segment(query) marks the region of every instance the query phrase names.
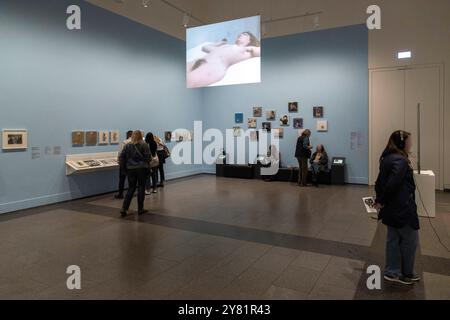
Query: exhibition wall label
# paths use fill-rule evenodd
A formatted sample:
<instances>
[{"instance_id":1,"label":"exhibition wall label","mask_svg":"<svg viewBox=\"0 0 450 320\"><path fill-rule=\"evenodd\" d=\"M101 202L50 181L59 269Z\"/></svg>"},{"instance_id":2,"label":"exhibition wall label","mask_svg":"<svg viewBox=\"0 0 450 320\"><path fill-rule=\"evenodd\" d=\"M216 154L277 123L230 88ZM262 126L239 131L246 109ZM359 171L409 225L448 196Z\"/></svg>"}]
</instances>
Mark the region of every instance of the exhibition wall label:
<instances>
[{"instance_id":1,"label":"exhibition wall label","mask_svg":"<svg viewBox=\"0 0 450 320\"><path fill-rule=\"evenodd\" d=\"M187 66L186 70L187 88L193 88L219 86L240 84L257 83L261 82L261 49L260 16L252 17L234 20L187 29L186 40L186 54Z\"/></svg>"}]
</instances>

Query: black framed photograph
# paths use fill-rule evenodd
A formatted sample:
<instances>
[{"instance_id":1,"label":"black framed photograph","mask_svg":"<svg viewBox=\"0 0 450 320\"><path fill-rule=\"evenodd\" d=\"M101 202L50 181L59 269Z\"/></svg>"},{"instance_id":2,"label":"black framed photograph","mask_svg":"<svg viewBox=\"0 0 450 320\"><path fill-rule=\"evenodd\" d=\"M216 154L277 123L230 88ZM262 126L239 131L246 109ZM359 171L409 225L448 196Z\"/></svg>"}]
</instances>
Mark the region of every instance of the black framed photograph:
<instances>
[{"instance_id":1,"label":"black framed photograph","mask_svg":"<svg viewBox=\"0 0 450 320\"><path fill-rule=\"evenodd\" d=\"M324 107L322 106L315 106L317 107L313 107L313 114L314 118L323 118L324 116Z\"/></svg>"},{"instance_id":2,"label":"black framed photograph","mask_svg":"<svg viewBox=\"0 0 450 320\"><path fill-rule=\"evenodd\" d=\"M262 125L262 129L268 132L272 131L271 130L271 122L263 122Z\"/></svg>"},{"instance_id":3,"label":"black framed photograph","mask_svg":"<svg viewBox=\"0 0 450 320\"><path fill-rule=\"evenodd\" d=\"M288 107L289 114L290 113L297 113L298 111L298 102L289 102Z\"/></svg>"},{"instance_id":4,"label":"black framed photograph","mask_svg":"<svg viewBox=\"0 0 450 320\"><path fill-rule=\"evenodd\" d=\"M294 118L293 121L293 125L294 129L303 129L303 118Z\"/></svg>"}]
</instances>

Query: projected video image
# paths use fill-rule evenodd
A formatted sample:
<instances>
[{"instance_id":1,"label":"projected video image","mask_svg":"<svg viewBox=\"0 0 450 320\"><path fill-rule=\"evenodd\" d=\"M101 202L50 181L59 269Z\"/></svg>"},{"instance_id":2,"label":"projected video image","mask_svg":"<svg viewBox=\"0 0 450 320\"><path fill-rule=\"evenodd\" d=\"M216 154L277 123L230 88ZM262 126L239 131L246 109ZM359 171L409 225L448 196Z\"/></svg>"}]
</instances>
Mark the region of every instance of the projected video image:
<instances>
[{"instance_id":1,"label":"projected video image","mask_svg":"<svg viewBox=\"0 0 450 320\"><path fill-rule=\"evenodd\" d=\"M261 64L260 25L260 16L252 17L192 28L187 29L187 34L186 38L187 46L187 88L193 88L252 83L257 83L261 81Z\"/></svg>"}]
</instances>

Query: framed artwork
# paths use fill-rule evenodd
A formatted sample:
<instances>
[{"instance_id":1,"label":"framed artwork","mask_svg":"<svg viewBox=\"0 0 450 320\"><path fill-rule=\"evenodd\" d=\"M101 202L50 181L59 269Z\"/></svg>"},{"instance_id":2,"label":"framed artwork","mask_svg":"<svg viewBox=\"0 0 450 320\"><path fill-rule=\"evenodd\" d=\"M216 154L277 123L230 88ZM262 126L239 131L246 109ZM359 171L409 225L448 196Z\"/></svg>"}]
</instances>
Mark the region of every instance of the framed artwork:
<instances>
[{"instance_id":1,"label":"framed artwork","mask_svg":"<svg viewBox=\"0 0 450 320\"><path fill-rule=\"evenodd\" d=\"M268 132L272 131L271 130L271 122L263 122L262 125L262 129Z\"/></svg>"},{"instance_id":2,"label":"framed artwork","mask_svg":"<svg viewBox=\"0 0 450 320\"><path fill-rule=\"evenodd\" d=\"M258 141L259 139L259 131L257 130L252 130L250 133L250 141Z\"/></svg>"},{"instance_id":3,"label":"framed artwork","mask_svg":"<svg viewBox=\"0 0 450 320\"><path fill-rule=\"evenodd\" d=\"M328 130L328 121L326 120L318 120L317 123L317 131L320 132L327 132Z\"/></svg>"},{"instance_id":4,"label":"framed artwork","mask_svg":"<svg viewBox=\"0 0 450 320\"><path fill-rule=\"evenodd\" d=\"M120 142L120 131L118 130L114 130L110 132L110 144L119 144Z\"/></svg>"},{"instance_id":5,"label":"framed artwork","mask_svg":"<svg viewBox=\"0 0 450 320\"><path fill-rule=\"evenodd\" d=\"M284 136L284 128L275 128L277 129L273 129L274 133L274 137L280 139L282 139Z\"/></svg>"},{"instance_id":6,"label":"framed artwork","mask_svg":"<svg viewBox=\"0 0 450 320\"><path fill-rule=\"evenodd\" d=\"M315 106L317 107L313 107L313 114L314 118L323 118L324 116L324 107L322 106Z\"/></svg>"},{"instance_id":7,"label":"framed artwork","mask_svg":"<svg viewBox=\"0 0 450 320\"><path fill-rule=\"evenodd\" d=\"M109 131L99 131L99 140L98 144L101 145L105 145L109 144Z\"/></svg>"},{"instance_id":8,"label":"framed artwork","mask_svg":"<svg viewBox=\"0 0 450 320\"><path fill-rule=\"evenodd\" d=\"M90 146L94 146L97 145L98 139L98 132L96 131L88 131L85 133L85 137L86 145Z\"/></svg>"},{"instance_id":9,"label":"framed artwork","mask_svg":"<svg viewBox=\"0 0 450 320\"><path fill-rule=\"evenodd\" d=\"M167 131L164 133L165 141L166 142L171 142L172 140L172 133L171 131Z\"/></svg>"},{"instance_id":10,"label":"framed artwork","mask_svg":"<svg viewBox=\"0 0 450 320\"><path fill-rule=\"evenodd\" d=\"M234 137L240 137L242 132L241 127L233 127L233 133Z\"/></svg>"},{"instance_id":11,"label":"framed artwork","mask_svg":"<svg viewBox=\"0 0 450 320\"><path fill-rule=\"evenodd\" d=\"M293 125L294 129L302 129L303 127L303 118L294 118L293 121Z\"/></svg>"},{"instance_id":12,"label":"framed artwork","mask_svg":"<svg viewBox=\"0 0 450 320\"><path fill-rule=\"evenodd\" d=\"M21 129L19 130L3 130L2 133L2 148L5 150L16 150L27 149L28 145L28 140L27 142L28 135L27 130L23 130Z\"/></svg>"},{"instance_id":13,"label":"framed artwork","mask_svg":"<svg viewBox=\"0 0 450 320\"><path fill-rule=\"evenodd\" d=\"M266 113L266 120L269 121L275 121L276 119L276 112L273 110L268 110Z\"/></svg>"},{"instance_id":14,"label":"framed artwork","mask_svg":"<svg viewBox=\"0 0 450 320\"><path fill-rule=\"evenodd\" d=\"M297 113L298 111L298 102L290 102L288 105L288 109L289 113Z\"/></svg>"},{"instance_id":15,"label":"framed artwork","mask_svg":"<svg viewBox=\"0 0 450 320\"><path fill-rule=\"evenodd\" d=\"M254 107L253 110L253 117L262 117L262 107Z\"/></svg>"},{"instance_id":16,"label":"framed artwork","mask_svg":"<svg viewBox=\"0 0 450 320\"><path fill-rule=\"evenodd\" d=\"M248 121L248 128L257 128L257 119L255 118L249 118Z\"/></svg>"},{"instance_id":17,"label":"framed artwork","mask_svg":"<svg viewBox=\"0 0 450 320\"><path fill-rule=\"evenodd\" d=\"M73 131L72 134L72 145L75 146L83 146L85 142L85 135L84 131Z\"/></svg>"},{"instance_id":18,"label":"framed artwork","mask_svg":"<svg viewBox=\"0 0 450 320\"><path fill-rule=\"evenodd\" d=\"M280 126L289 126L290 124L290 119L289 115L285 114L280 117Z\"/></svg>"},{"instance_id":19,"label":"framed artwork","mask_svg":"<svg viewBox=\"0 0 450 320\"><path fill-rule=\"evenodd\" d=\"M242 124L244 121L244 117L243 113L235 113L235 123L240 124Z\"/></svg>"},{"instance_id":20,"label":"framed artwork","mask_svg":"<svg viewBox=\"0 0 450 320\"><path fill-rule=\"evenodd\" d=\"M192 141L192 134L190 131L186 130L180 130L175 132L176 140L178 142L188 141Z\"/></svg>"}]
</instances>

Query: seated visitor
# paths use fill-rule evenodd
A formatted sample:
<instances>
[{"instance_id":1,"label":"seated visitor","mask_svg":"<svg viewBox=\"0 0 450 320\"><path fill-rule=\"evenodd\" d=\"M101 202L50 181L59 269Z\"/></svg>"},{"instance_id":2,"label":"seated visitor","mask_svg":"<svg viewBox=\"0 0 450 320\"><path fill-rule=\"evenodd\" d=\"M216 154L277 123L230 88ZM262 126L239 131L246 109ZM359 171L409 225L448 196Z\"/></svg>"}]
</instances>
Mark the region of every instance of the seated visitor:
<instances>
[{"instance_id":1,"label":"seated visitor","mask_svg":"<svg viewBox=\"0 0 450 320\"><path fill-rule=\"evenodd\" d=\"M279 168L280 166L280 155L278 151L277 150L275 145L270 145L268 150L267 155L264 160L264 164L263 167L266 168L272 167L275 168ZM273 181L276 179L277 171L275 174L271 175L267 175L263 176L264 180L267 181Z\"/></svg>"},{"instance_id":2,"label":"seated visitor","mask_svg":"<svg viewBox=\"0 0 450 320\"><path fill-rule=\"evenodd\" d=\"M319 144L317 147L310 160L312 172L312 181L315 186L318 186L318 176L320 172L328 171L328 156L323 145Z\"/></svg>"}]
</instances>

